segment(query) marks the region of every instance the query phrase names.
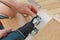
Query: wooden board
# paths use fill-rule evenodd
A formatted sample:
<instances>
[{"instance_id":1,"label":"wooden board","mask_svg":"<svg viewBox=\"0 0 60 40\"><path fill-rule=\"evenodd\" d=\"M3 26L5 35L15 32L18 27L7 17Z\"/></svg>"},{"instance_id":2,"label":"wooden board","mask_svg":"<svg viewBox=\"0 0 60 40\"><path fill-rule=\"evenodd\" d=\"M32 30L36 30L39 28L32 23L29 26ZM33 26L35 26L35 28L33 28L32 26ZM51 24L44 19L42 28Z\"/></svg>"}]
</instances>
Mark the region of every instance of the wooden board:
<instances>
[{"instance_id":1,"label":"wooden board","mask_svg":"<svg viewBox=\"0 0 60 40\"><path fill-rule=\"evenodd\" d=\"M24 24L30 20L29 17L28 15L28 17L24 17L22 14L18 13L16 13L16 14L13 18L5 19L0 19L0 20L3 24L4 28L11 27L13 31L14 30L15 30L19 28L24 25ZM7 11L9 10L9 12L7 12L5 13L9 13L10 12L12 15L13 13L11 13L11 12L9 8L7 7L5 6L5 10L7 8L8 10ZM0 10L2 8L2 7L0 7ZM18 0L16 1L19 2ZM21 2L21 1L20 0L20 2ZM0 5L1 6L2 4ZM0 13L1 13L1 12L0 11ZM29 20L28 21L28 19L29 19ZM4 6L4 5L3 5L3 6Z\"/></svg>"},{"instance_id":2,"label":"wooden board","mask_svg":"<svg viewBox=\"0 0 60 40\"><path fill-rule=\"evenodd\" d=\"M14 18L8 19L1 19L2 22L4 27L7 28L7 27L11 27L13 31L14 30L15 30L24 25L27 21L21 14L17 14Z\"/></svg>"},{"instance_id":3,"label":"wooden board","mask_svg":"<svg viewBox=\"0 0 60 40\"><path fill-rule=\"evenodd\" d=\"M32 40L60 40L60 23L58 22L54 19L52 19L42 30L38 32L38 34L34 36ZM40 4L41 8L39 9L42 9L47 10L50 14L55 15L55 14L59 15L60 13L60 0L35 0L36 2ZM1 20L5 28L10 27L13 29L11 30L15 30L22 26L27 22L25 17L20 14L16 14L16 15L14 18L10 19L4 19L0 20L0 22ZM19 2L28 2L28 0L16 0ZM28 16L28 20L29 19L28 21L30 20Z\"/></svg>"},{"instance_id":4,"label":"wooden board","mask_svg":"<svg viewBox=\"0 0 60 40\"><path fill-rule=\"evenodd\" d=\"M60 24L57 20L53 19L43 28L43 29L38 32L38 34L34 36L32 40L60 40Z\"/></svg>"},{"instance_id":5,"label":"wooden board","mask_svg":"<svg viewBox=\"0 0 60 40\"><path fill-rule=\"evenodd\" d=\"M42 30L40 31L39 32L34 38L33 36L33 40L60 40L60 37L59 39L60 35L60 30L59 32L60 28L59 30L60 26L59 28L60 24L59 22L58 22L54 19L53 19L46 25L48 26L44 26L46 27ZM49 12L51 13L49 14L60 14L60 0L34 0L41 5L41 8L39 9L43 9L48 11ZM3 19L1 20L5 28L6 27L11 27L13 31L14 30L15 30L23 25L27 22L25 16L24 18L21 14L17 14L14 18L10 19ZM25 2L29 2L26 0L16 0L19 2L19 1L22 2L20 1ZM29 20L28 19L28 21L29 21ZM56 24L56 25L55 26L55 24Z\"/></svg>"},{"instance_id":6,"label":"wooden board","mask_svg":"<svg viewBox=\"0 0 60 40\"><path fill-rule=\"evenodd\" d=\"M50 15L59 15L60 13L60 0L36 0L36 2L40 4L41 7L40 10L41 8L46 10L51 13L48 14Z\"/></svg>"},{"instance_id":7,"label":"wooden board","mask_svg":"<svg viewBox=\"0 0 60 40\"><path fill-rule=\"evenodd\" d=\"M60 28L59 30L60 26L60 24L57 20L53 19L43 28L43 29L39 31L37 35L34 36L32 40L60 40L60 30L59 32ZM49 15L57 16L60 17L60 0L36 0L36 2L40 4L41 8L39 9L43 9L48 11L49 13Z\"/></svg>"}]
</instances>

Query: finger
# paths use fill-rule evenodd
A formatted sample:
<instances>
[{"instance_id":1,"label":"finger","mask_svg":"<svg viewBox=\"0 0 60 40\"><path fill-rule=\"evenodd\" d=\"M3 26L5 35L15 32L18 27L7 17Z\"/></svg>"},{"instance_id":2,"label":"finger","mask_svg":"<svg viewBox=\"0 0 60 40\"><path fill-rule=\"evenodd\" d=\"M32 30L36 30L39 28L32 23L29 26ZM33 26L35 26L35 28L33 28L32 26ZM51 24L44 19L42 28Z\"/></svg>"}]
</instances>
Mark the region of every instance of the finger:
<instances>
[{"instance_id":1,"label":"finger","mask_svg":"<svg viewBox=\"0 0 60 40\"><path fill-rule=\"evenodd\" d=\"M35 14L36 12L37 14L38 8L33 5L31 5L31 9Z\"/></svg>"},{"instance_id":2,"label":"finger","mask_svg":"<svg viewBox=\"0 0 60 40\"><path fill-rule=\"evenodd\" d=\"M27 14L31 16L31 17L35 17L37 15L28 8L27 10Z\"/></svg>"}]
</instances>

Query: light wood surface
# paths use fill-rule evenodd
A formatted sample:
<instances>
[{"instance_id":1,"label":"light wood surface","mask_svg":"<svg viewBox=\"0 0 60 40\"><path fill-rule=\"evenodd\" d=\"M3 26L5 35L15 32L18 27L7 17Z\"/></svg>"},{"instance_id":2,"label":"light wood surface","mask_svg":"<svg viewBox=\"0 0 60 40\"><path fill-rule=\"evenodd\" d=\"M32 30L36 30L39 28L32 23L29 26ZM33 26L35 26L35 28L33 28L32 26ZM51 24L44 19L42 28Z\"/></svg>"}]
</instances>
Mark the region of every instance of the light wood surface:
<instances>
[{"instance_id":1,"label":"light wood surface","mask_svg":"<svg viewBox=\"0 0 60 40\"><path fill-rule=\"evenodd\" d=\"M3 24L4 28L11 27L13 31L14 30L15 30L22 26L27 22L24 17L20 14L17 14L14 18L8 19L1 19L1 21Z\"/></svg>"},{"instance_id":2,"label":"light wood surface","mask_svg":"<svg viewBox=\"0 0 60 40\"><path fill-rule=\"evenodd\" d=\"M51 14L59 14L60 13L60 0L35 0L36 2L39 3L42 9L44 9L50 12ZM15 27L14 26L18 27L18 25L20 26L20 24L21 24L21 25L24 24L24 22L26 22L25 20L22 20L22 19L25 19L24 17L23 18L20 16L18 18L17 17L14 17L15 18L9 19L7 20L7 19L4 19L4 21L2 20L2 21L4 25L10 26L9 25L7 25L8 24L10 23L11 26L13 24L13 26L12 26L15 29ZM22 0L20 1L20 0L17 0L17 2L28 2L28 0ZM17 22L17 20L19 20L20 21L20 23ZM22 21L20 21L21 19ZM11 22L9 22L9 21L11 21ZM8 22L7 24L6 22ZM22 19L19 18L22 18ZM10 20L8 21L8 20ZM14 23L14 22L16 22ZM23 23L21 24L21 23ZM19 14L18 14L19 15ZM20 20L19 20L20 19Z\"/></svg>"},{"instance_id":3,"label":"light wood surface","mask_svg":"<svg viewBox=\"0 0 60 40\"><path fill-rule=\"evenodd\" d=\"M60 30L59 32L60 28L60 24L56 19L52 19L44 28L37 33L38 34L34 36L32 40L60 40ZM60 0L36 0L41 6L41 8L47 10L48 11L50 15L57 16L59 16L60 18Z\"/></svg>"},{"instance_id":4,"label":"light wood surface","mask_svg":"<svg viewBox=\"0 0 60 40\"><path fill-rule=\"evenodd\" d=\"M60 24L57 20L53 19L51 20L50 21L42 30L41 30L37 33L38 34L34 36L33 39L34 40L60 40Z\"/></svg>"},{"instance_id":5,"label":"light wood surface","mask_svg":"<svg viewBox=\"0 0 60 40\"><path fill-rule=\"evenodd\" d=\"M50 14L59 14L60 12L60 0L36 0L36 2L38 2L40 4L41 8L46 10L50 12Z\"/></svg>"},{"instance_id":6,"label":"light wood surface","mask_svg":"<svg viewBox=\"0 0 60 40\"><path fill-rule=\"evenodd\" d=\"M60 23L58 22L54 19L53 19L44 27L46 28L44 28L40 31L39 31L37 35L34 36L32 40L60 40L60 30L59 32L60 28ZM56 15L60 15L60 0L35 0L36 2L40 4L41 8L39 9L43 9L48 11L49 13L50 11L50 14L54 15L58 14ZM23 25L27 22L25 18L20 14L17 14L14 18L10 19L3 19L1 20L5 28L6 27L10 27L14 30L15 30ZM29 2L26 0L21 0L20 3L21 1L24 2ZM18 2L20 1L18 0L17 0Z\"/></svg>"},{"instance_id":7,"label":"light wood surface","mask_svg":"<svg viewBox=\"0 0 60 40\"><path fill-rule=\"evenodd\" d=\"M14 30L15 30L19 28L29 21L30 19L28 15L28 17L24 17L22 14L18 13L15 15L15 17L7 19L0 19L0 20L2 23L5 29L6 28L11 27L13 31ZM19 0L16 1L19 2L26 2L23 0L19 1ZM0 8L1 8L1 7L0 6ZM29 19L29 20L28 21L28 19Z\"/></svg>"}]
</instances>

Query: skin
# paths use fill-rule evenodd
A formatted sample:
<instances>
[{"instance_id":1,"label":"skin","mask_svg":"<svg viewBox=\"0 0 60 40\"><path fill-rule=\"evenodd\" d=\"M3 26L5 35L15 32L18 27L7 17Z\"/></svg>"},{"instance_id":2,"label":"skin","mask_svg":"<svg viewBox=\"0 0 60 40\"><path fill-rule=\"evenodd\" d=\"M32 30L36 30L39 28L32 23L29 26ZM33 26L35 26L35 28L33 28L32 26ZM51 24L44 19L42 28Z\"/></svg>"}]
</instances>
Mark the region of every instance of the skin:
<instances>
[{"instance_id":1,"label":"skin","mask_svg":"<svg viewBox=\"0 0 60 40\"><path fill-rule=\"evenodd\" d=\"M26 3L19 3L13 0L2 0L6 2L7 2L13 6L15 6L13 7L17 10L16 11L22 14L26 14L32 16L30 17L35 17L38 10L39 9L34 6L34 5ZM11 17L15 16L15 12L10 8L5 5L0 3L0 13L1 13L10 17ZM0 38L5 34L11 31L11 29L9 28L5 28L7 29L0 30Z\"/></svg>"},{"instance_id":2,"label":"skin","mask_svg":"<svg viewBox=\"0 0 60 40\"><path fill-rule=\"evenodd\" d=\"M6 15L10 17L12 17L16 14L11 10L13 9L11 9L7 6L2 3L0 3L0 14L2 14Z\"/></svg>"},{"instance_id":3,"label":"skin","mask_svg":"<svg viewBox=\"0 0 60 40\"><path fill-rule=\"evenodd\" d=\"M10 32L11 32L11 28L6 28L2 30L0 30L0 38L1 38L6 34Z\"/></svg>"},{"instance_id":4,"label":"skin","mask_svg":"<svg viewBox=\"0 0 60 40\"><path fill-rule=\"evenodd\" d=\"M8 16L11 17L15 16L15 14L10 8L5 5L1 3L0 4L0 14L3 14ZM11 28L5 28L2 30L0 30L0 38L4 36L3 35L10 32L11 30Z\"/></svg>"},{"instance_id":5,"label":"skin","mask_svg":"<svg viewBox=\"0 0 60 40\"><path fill-rule=\"evenodd\" d=\"M38 9L33 5L31 4L23 3L19 3L16 8L17 8L18 11L22 14L26 14L32 16L30 17L35 17Z\"/></svg>"}]
</instances>

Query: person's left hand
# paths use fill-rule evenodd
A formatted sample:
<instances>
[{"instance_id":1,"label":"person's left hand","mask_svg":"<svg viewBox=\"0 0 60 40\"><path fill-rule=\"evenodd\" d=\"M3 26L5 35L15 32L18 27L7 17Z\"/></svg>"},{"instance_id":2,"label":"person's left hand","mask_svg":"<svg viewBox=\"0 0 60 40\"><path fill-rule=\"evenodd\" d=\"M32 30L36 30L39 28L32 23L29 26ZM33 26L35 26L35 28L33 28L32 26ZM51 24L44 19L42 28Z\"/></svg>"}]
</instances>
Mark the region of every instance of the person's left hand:
<instances>
[{"instance_id":1,"label":"person's left hand","mask_svg":"<svg viewBox=\"0 0 60 40\"><path fill-rule=\"evenodd\" d=\"M1 30L0 31L0 38L3 38L1 37L6 36L10 31L11 33L11 28L6 28Z\"/></svg>"},{"instance_id":2,"label":"person's left hand","mask_svg":"<svg viewBox=\"0 0 60 40\"><path fill-rule=\"evenodd\" d=\"M38 8L31 4L25 3L18 3L17 5L17 9L21 14L25 14L29 15L33 17L35 16L38 10Z\"/></svg>"}]
</instances>

